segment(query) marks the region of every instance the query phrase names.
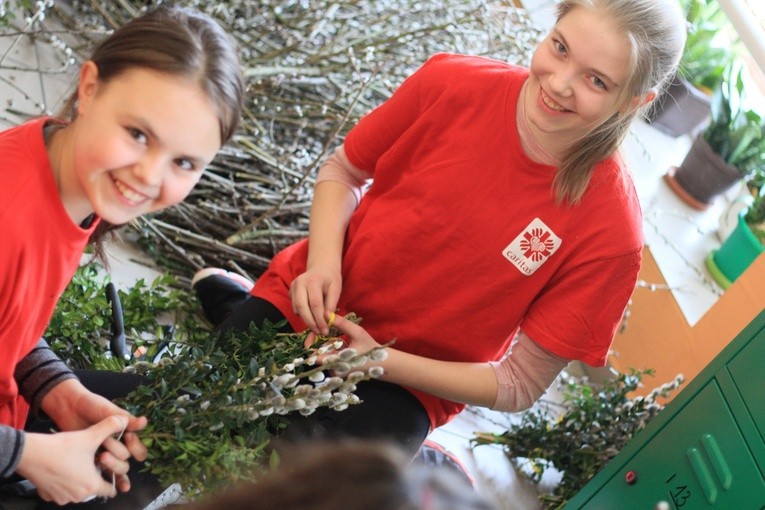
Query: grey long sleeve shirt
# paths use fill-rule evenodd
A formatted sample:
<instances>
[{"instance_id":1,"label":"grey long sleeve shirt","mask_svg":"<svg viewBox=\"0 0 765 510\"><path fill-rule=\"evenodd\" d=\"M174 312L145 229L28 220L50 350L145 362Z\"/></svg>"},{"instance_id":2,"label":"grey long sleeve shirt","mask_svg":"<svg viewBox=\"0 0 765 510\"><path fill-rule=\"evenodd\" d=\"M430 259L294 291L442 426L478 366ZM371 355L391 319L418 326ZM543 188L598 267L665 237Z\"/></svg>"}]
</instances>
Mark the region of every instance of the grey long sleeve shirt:
<instances>
[{"instance_id":1,"label":"grey long sleeve shirt","mask_svg":"<svg viewBox=\"0 0 765 510\"><path fill-rule=\"evenodd\" d=\"M14 371L14 376L20 393L30 405L32 415L38 415L43 397L54 387L65 380L76 378L73 372L66 365L50 348L45 340L41 338L33 350L19 362ZM25 435L23 431L17 430L10 426L0 425L0 478L11 476L15 471L21 458L24 446Z\"/></svg>"}]
</instances>

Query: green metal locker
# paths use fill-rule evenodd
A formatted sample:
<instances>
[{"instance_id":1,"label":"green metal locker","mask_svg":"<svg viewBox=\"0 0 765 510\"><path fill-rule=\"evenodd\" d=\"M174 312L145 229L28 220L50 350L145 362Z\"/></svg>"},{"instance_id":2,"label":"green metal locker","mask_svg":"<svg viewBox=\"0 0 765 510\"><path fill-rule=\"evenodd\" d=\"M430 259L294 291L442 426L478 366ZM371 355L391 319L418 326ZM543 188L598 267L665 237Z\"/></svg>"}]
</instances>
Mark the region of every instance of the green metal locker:
<instances>
[{"instance_id":1,"label":"green metal locker","mask_svg":"<svg viewBox=\"0 0 765 510\"><path fill-rule=\"evenodd\" d=\"M696 377L639 433L622 450L564 509L570 510L654 510L661 501L667 502L672 510L720 509L729 510L765 510L765 309Z\"/></svg>"}]
</instances>

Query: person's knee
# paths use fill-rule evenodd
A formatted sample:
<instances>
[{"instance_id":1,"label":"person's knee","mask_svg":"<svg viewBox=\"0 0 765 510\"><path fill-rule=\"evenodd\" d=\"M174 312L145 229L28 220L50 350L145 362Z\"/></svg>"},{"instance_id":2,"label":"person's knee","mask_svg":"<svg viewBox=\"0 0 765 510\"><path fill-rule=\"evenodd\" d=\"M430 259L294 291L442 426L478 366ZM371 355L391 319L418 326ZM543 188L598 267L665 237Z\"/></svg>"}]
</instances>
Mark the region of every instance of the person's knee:
<instances>
[{"instance_id":1,"label":"person's knee","mask_svg":"<svg viewBox=\"0 0 765 510\"><path fill-rule=\"evenodd\" d=\"M261 329L266 320L271 324L276 326L277 333L292 333L295 331L278 308L267 300L257 297L248 294L247 298L235 307L220 323L215 330L222 334L227 334L245 331L249 331L253 324Z\"/></svg>"},{"instance_id":2,"label":"person's knee","mask_svg":"<svg viewBox=\"0 0 765 510\"><path fill-rule=\"evenodd\" d=\"M214 326L219 326L240 306L250 298L249 289L239 282L218 274L213 274L194 282L192 288L196 294L206 316Z\"/></svg>"}]
</instances>

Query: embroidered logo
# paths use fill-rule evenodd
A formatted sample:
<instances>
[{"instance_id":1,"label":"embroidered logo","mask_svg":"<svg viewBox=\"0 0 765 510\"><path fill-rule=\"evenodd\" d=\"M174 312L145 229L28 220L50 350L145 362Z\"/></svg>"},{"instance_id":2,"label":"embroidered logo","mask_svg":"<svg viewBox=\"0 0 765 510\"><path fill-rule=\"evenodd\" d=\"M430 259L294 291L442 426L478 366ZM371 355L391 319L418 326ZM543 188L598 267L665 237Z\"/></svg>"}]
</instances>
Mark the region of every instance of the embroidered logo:
<instances>
[{"instance_id":1,"label":"embroidered logo","mask_svg":"<svg viewBox=\"0 0 765 510\"><path fill-rule=\"evenodd\" d=\"M503 251L503 255L524 274L528 276L534 273L561 245L561 240L540 218L535 218Z\"/></svg>"}]
</instances>

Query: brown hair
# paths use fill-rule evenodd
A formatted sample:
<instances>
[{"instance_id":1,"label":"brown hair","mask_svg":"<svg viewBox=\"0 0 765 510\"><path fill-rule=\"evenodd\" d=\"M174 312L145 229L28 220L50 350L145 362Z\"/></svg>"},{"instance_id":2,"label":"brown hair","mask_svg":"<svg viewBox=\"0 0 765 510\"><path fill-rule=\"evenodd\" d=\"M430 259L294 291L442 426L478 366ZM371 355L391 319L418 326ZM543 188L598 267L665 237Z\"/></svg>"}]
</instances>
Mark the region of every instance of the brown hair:
<instances>
[{"instance_id":1,"label":"brown hair","mask_svg":"<svg viewBox=\"0 0 765 510\"><path fill-rule=\"evenodd\" d=\"M150 11L120 27L97 45L90 59L96 64L100 81L105 83L131 68L145 68L173 75L188 77L196 80L216 107L220 125L221 144L225 144L236 130L239 124L244 92L244 86L236 44L216 21L200 12L189 8L163 6ZM104 259L101 241L104 235L113 230L115 226L102 221L91 237L97 257ZM72 120L76 117L77 91L69 99L60 116Z\"/></svg>"},{"instance_id":2,"label":"brown hair","mask_svg":"<svg viewBox=\"0 0 765 510\"><path fill-rule=\"evenodd\" d=\"M686 38L685 18L677 0L562 0L557 6L558 22L576 7L602 10L610 15L628 39L632 50L629 60L629 76L620 98L621 104L626 105L635 97L642 97L654 89L658 94L672 78L679 64ZM620 146L627 134L634 118L647 110L647 104L614 115L578 142L564 157L556 175L553 185L556 199L560 202L577 203L585 192L594 168L599 162L613 154Z\"/></svg>"},{"instance_id":3,"label":"brown hair","mask_svg":"<svg viewBox=\"0 0 765 510\"><path fill-rule=\"evenodd\" d=\"M495 510L494 506L484 499L465 481L444 467L428 467L410 463L409 457L398 447L385 443L356 440L347 440L340 442L300 443L281 451L282 466L254 481L231 487L189 506L189 510L318 510Z\"/></svg>"}]
</instances>

